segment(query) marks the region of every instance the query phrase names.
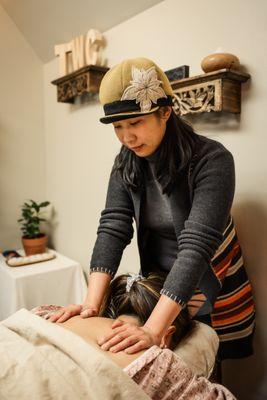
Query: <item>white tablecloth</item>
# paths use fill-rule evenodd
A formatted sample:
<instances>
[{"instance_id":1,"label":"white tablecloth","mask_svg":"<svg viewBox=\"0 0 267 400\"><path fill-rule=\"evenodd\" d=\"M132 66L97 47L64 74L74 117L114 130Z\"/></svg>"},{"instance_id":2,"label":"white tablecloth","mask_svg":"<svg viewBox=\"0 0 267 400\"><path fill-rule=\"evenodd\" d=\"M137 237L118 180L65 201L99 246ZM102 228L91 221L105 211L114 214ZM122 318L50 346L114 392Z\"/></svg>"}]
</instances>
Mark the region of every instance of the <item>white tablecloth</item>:
<instances>
[{"instance_id":1,"label":"white tablecloth","mask_svg":"<svg viewBox=\"0 0 267 400\"><path fill-rule=\"evenodd\" d=\"M25 308L29 310L39 305L48 304L66 305L72 303L81 304L86 296L87 286L82 269L79 263L54 251L56 258L51 260L30 265L15 267L9 267L6 263L4 258L0 253L0 320L6 318L21 308Z\"/></svg>"}]
</instances>

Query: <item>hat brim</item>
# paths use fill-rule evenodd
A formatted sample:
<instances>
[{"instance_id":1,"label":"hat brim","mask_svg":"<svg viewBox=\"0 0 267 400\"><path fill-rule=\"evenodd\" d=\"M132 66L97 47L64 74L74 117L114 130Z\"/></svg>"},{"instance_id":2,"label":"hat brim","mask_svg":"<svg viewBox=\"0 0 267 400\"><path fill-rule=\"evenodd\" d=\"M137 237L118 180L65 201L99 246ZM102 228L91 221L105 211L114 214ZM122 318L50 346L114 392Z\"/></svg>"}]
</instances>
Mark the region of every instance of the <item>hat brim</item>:
<instances>
[{"instance_id":1,"label":"hat brim","mask_svg":"<svg viewBox=\"0 0 267 400\"><path fill-rule=\"evenodd\" d=\"M99 121L105 124L108 124L117 121L132 118L137 117L141 115L147 115L152 113L159 109L159 106L158 106L151 108L149 111L145 112L141 112L135 111L124 113L119 113L106 116L99 119Z\"/></svg>"}]
</instances>

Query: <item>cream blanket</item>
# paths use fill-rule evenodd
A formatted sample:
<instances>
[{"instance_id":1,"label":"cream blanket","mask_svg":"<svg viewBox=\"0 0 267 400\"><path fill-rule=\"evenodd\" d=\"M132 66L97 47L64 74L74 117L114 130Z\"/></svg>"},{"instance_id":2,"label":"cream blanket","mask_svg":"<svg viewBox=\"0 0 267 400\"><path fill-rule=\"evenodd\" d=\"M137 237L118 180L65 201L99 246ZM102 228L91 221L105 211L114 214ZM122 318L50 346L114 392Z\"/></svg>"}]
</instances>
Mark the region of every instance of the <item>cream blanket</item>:
<instances>
[{"instance_id":1,"label":"cream blanket","mask_svg":"<svg viewBox=\"0 0 267 400\"><path fill-rule=\"evenodd\" d=\"M76 400L80 399L93 400L126 399L145 400L150 399L135 382L120 368L95 348L91 346L80 337L56 324L52 324L25 309L21 309L14 314L0 323L0 400L7 400L17 399L24 400L32 399L37 400Z\"/></svg>"}]
</instances>

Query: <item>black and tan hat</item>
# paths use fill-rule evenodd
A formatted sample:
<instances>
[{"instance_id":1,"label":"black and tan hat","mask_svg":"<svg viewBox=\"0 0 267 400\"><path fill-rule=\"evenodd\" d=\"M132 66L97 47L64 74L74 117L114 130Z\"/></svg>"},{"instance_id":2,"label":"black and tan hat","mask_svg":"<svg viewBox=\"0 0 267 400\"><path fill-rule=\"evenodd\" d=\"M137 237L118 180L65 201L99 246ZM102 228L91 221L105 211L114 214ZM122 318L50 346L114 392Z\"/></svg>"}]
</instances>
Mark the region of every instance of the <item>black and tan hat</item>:
<instances>
[{"instance_id":1,"label":"black and tan hat","mask_svg":"<svg viewBox=\"0 0 267 400\"><path fill-rule=\"evenodd\" d=\"M173 105L172 99L173 93L170 83L166 75L152 60L145 58L135 58L133 59L127 59L116 65L105 74L101 82L99 92L99 99L104 109L105 116L99 119L101 122L107 124L115 121L134 117L145 114L149 114L157 110L160 106Z\"/></svg>"}]
</instances>

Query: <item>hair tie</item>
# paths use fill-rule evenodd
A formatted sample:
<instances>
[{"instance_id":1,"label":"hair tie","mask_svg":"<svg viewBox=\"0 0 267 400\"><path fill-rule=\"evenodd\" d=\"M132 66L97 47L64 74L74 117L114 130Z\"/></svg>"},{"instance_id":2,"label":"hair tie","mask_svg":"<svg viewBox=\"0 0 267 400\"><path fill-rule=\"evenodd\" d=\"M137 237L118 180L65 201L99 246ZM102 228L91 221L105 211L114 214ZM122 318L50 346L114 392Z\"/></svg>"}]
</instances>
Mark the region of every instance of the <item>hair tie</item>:
<instances>
[{"instance_id":1,"label":"hair tie","mask_svg":"<svg viewBox=\"0 0 267 400\"><path fill-rule=\"evenodd\" d=\"M134 282L144 279L145 279L142 275L138 274L128 274L131 275L127 277L126 290L126 292L130 292L130 290Z\"/></svg>"}]
</instances>

